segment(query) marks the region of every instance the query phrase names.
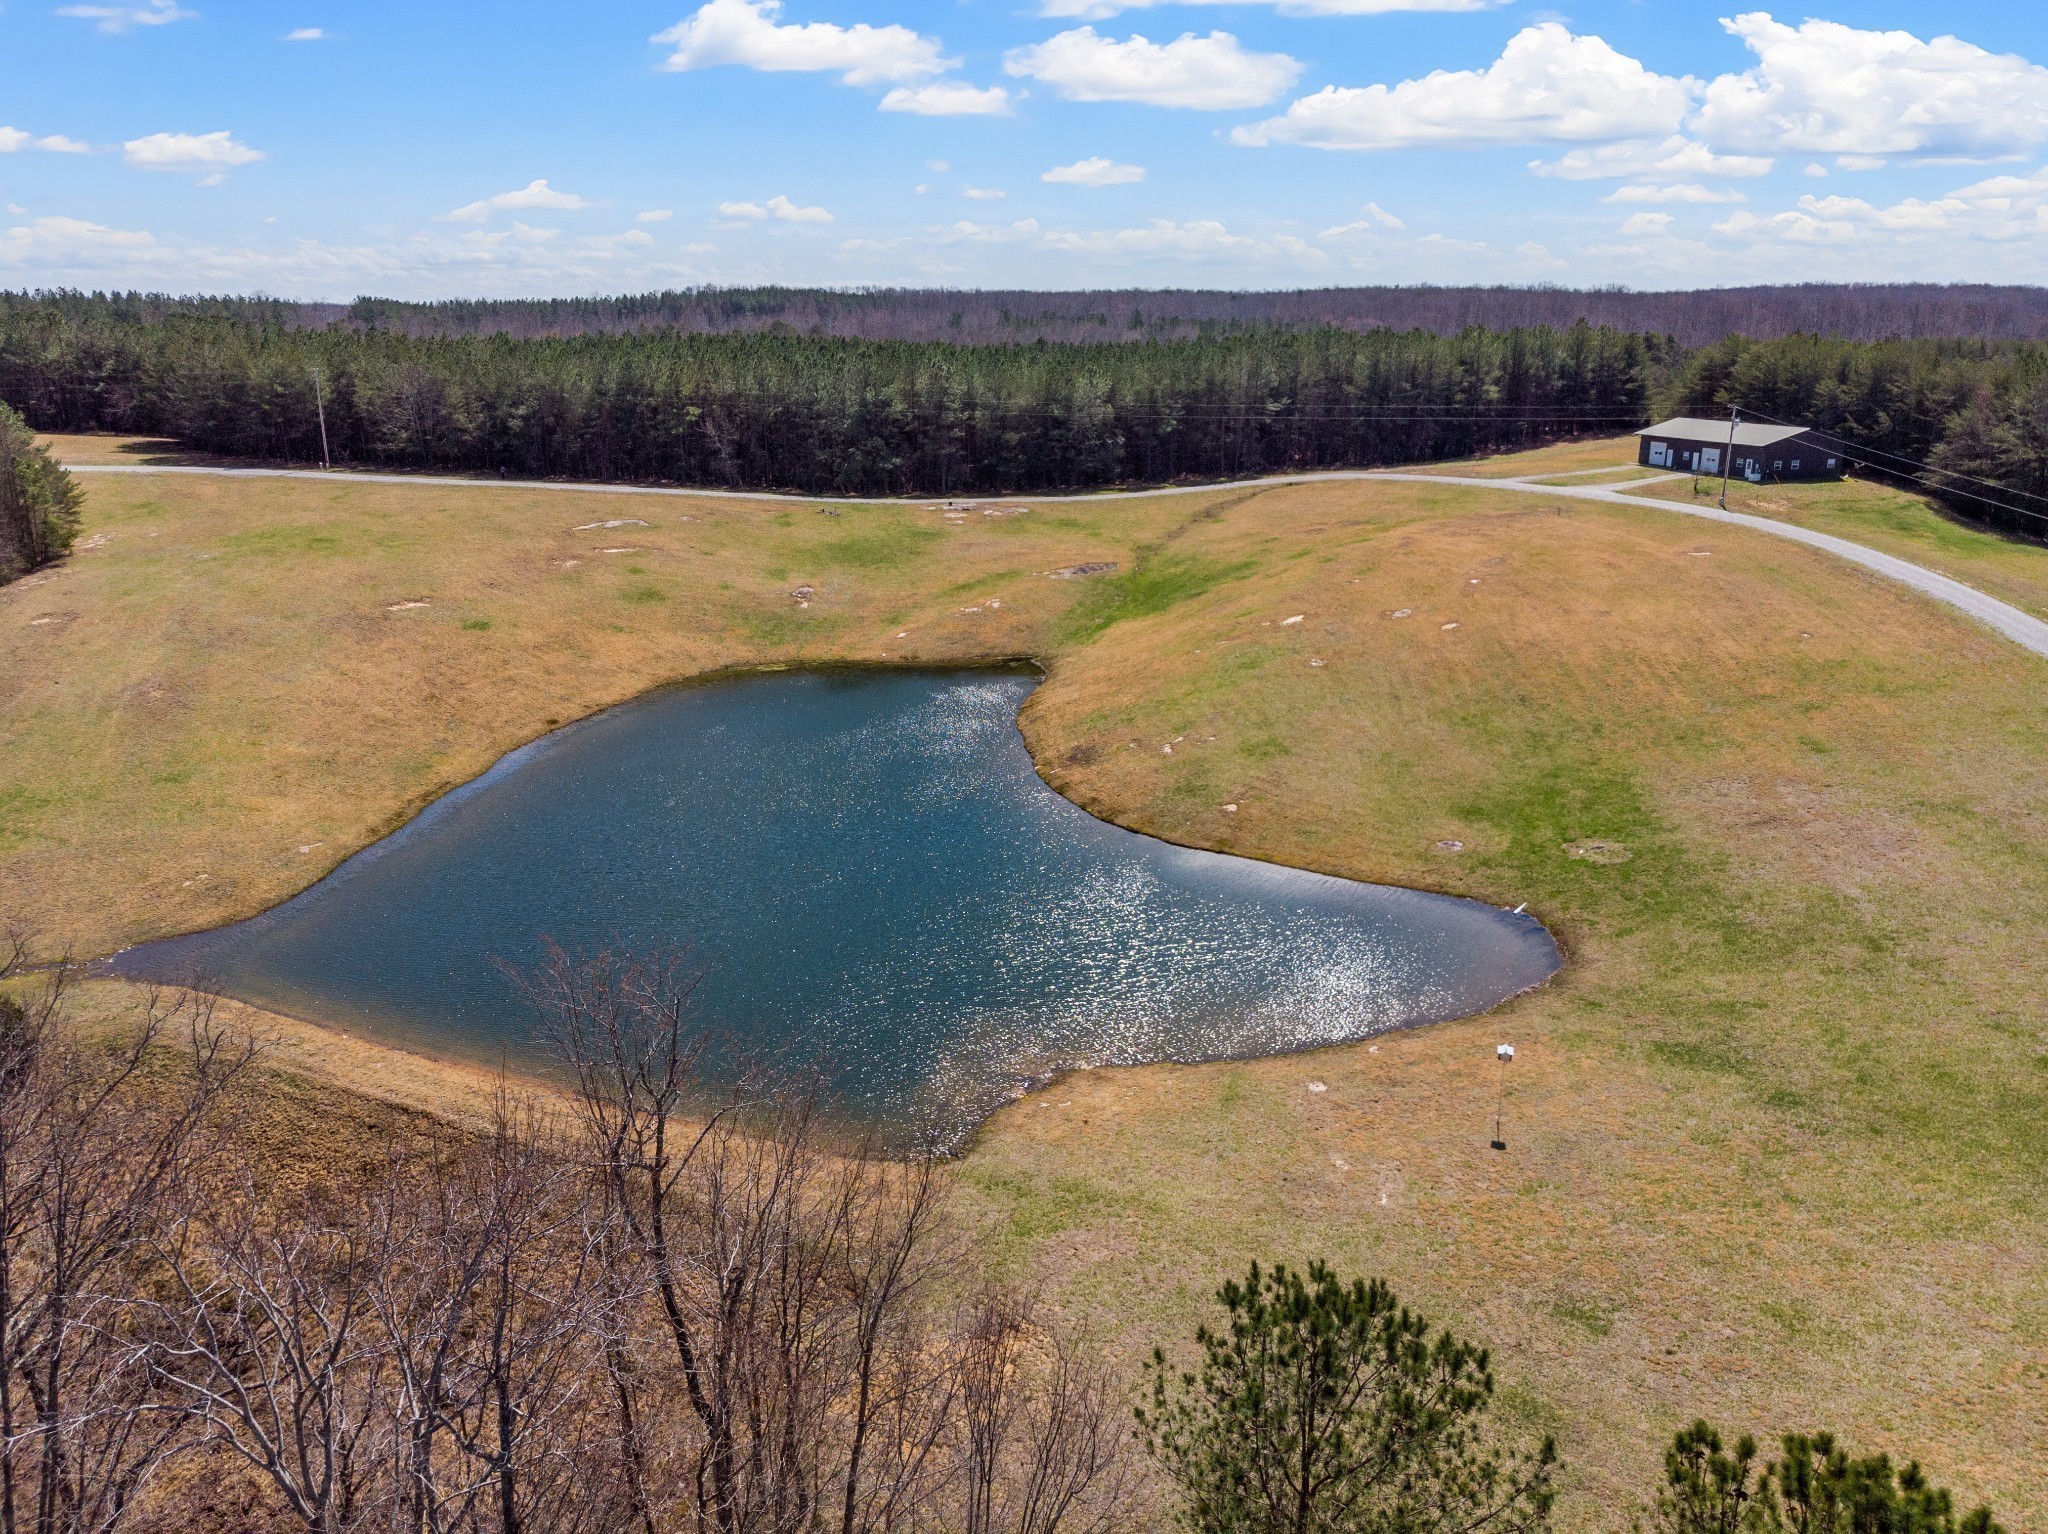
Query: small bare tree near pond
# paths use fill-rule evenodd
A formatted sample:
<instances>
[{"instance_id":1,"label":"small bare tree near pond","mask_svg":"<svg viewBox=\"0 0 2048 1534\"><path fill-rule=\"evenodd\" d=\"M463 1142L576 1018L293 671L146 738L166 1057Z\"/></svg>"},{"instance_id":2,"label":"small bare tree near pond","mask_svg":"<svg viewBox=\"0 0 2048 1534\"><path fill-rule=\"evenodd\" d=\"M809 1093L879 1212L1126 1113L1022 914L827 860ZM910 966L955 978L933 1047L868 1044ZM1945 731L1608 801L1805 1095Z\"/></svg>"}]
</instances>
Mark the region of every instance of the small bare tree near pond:
<instances>
[{"instance_id":1,"label":"small bare tree near pond","mask_svg":"<svg viewBox=\"0 0 2048 1534\"><path fill-rule=\"evenodd\" d=\"M713 1094L684 961L553 956L527 989L575 1087L568 1096L500 1094L482 1124L389 1120L380 1150L281 1176L276 1146L241 1128L247 1092L268 1089L257 1050L230 1037L198 992L148 993L135 1026L89 1037L66 1009L67 968L24 991L25 943L1 952L0 1058L0 1534L111 1534L125 1523L179 1527L177 1479L154 1473L184 1456L184 1482L259 1486L270 1525L330 1534L399 1530L432 1534L1103 1534L1126 1519L1134 1489L1124 1386L1084 1337L1060 1328L1030 1299L985 1282L947 1207L950 1181L938 1157L889 1158L834 1137L811 1080L764 1070Z\"/></svg>"},{"instance_id":2,"label":"small bare tree near pond","mask_svg":"<svg viewBox=\"0 0 2048 1534\"><path fill-rule=\"evenodd\" d=\"M835 1145L819 1113L815 1082L743 1072L715 1097L697 1072L706 1042L693 1014L695 975L683 956L574 958L556 951L528 986L545 1031L574 1075L586 1163L604 1192L615 1293L645 1296L646 1321L623 1329L607 1356L622 1424L682 1420L689 1430L657 1477L651 1455L630 1469L648 1530L679 1521L718 1534L966 1529L972 1534L1042 1534L1098 1528L1124 1506L1127 1484L1112 1381L1054 1338L1050 1370L1032 1369L1021 1356L1025 1336L1043 1337L1026 1307L962 1294L970 1256L950 1231L941 1163L929 1155L892 1162L865 1145Z\"/></svg>"},{"instance_id":3,"label":"small bare tree near pond","mask_svg":"<svg viewBox=\"0 0 2048 1534\"><path fill-rule=\"evenodd\" d=\"M185 1215L163 1258L175 1281L160 1308L154 1364L169 1409L195 1420L205 1443L260 1472L299 1524L323 1534L369 1526L440 1530L573 1531L610 1527L611 1457L593 1359L604 1346L607 1293L596 1272L602 1233L586 1212L585 1185L535 1108L501 1092L489 1123L462 1141L393 1147L383 1179L368 1187L324 1188L282 1205L246 1166Z\"/></svg>"},{"instance_id":4,"label":"small bare tree near pond","mask_svg":"<svg viewBox=\"0 0 2048 1534\"><path fill-rule=\"evenodd\" d=\"M123 1519L154 1472L186 1439L181 1420L156 1412L144 1314L134 1301L162 1275L151 1260L155 1245L222 1141L222 1096L250 1062L249 1050L218 1026L206 998L146 991L137 1024L118 1041L81 1040L65 1018L64 1000L73 971L58 962L33 989L0 991L0 1529L12 1534L113 1530ZM30 944L18 935L0 940L0 983L22 976Z\"/></svg>"}]
</instances>

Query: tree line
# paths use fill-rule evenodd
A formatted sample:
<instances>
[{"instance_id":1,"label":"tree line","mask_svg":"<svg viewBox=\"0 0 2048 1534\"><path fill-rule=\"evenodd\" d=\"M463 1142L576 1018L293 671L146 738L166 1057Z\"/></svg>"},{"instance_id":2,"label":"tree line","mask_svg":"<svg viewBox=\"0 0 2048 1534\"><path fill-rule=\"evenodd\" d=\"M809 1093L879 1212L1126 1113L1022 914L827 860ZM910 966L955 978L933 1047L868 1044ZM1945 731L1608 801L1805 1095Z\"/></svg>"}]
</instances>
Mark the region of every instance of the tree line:
<instances>
[{"instance_id":1,"label":"tree line","mask_svg":"<svg viewBox=\"0 0 2048 1534\"><path fill-rule=\"evenodd\" d=\"M1730 410L1830 433L1852 465L1934 492L1959 511L2038 535L2048 531L2048 344L2020 341L1729 337L1692 349L1660 336L1587 326L1460 332L1268 329L1202 338L1119 343L947 344L752 331L711 334L672 328L550 336L408 334L375 321L309 329L273 300L184 300L0 294L0 396L38 430L159 434L229 457L534 477L654 482L856 495L1028 492L1401 464L1525 448L1567 437L1626 432L1668 413L1724 418Z\"/></svg>"},{"instance_id":2,"label":"tree line","mask_svg":"<svg viewBox=\"0 0 2048 1534\"><path fill-rule=\"evenodd\" d=\"M1721 417L1738 408L1750 419L1812 427L1830 435L1857 468L1933 494L1956 511L2038 538L2048 534L2048 346L1977 341L1895 340L1862 344L1807 334L1768 342L1733 336L1690 353L1656 396L1659 414Z\"/></svg>"},{"instance_id":3,"label":"tree line","mask_svg":"<svg viewBox=\"0 0 2048 1534\"><path fill-rule=\"evenodd\" d=\"M1022 491L1416 461L1520 447L1643 421L1649 380L1668 348L1656 339L1587 326L1437 336L1422 332L1279 332L1141 344L964 346L763 334L705 335L671 331L562 338L414 337L383 329L302 330L229 308L183 310L151 320L111 300L0 301L0 393L42 431L109 431L171 435L194 449L240 457L319 462L321 408L334 460L383 467L762 488L861 495Z\"/></svg>"},{"instance_id":4,"label":"tree line","mask_svg":"<svg viewBox=\"0 0 2048 1534\"><path fill-rule=\"evenodd\" d=\"M561 335L660 328L712 331L784 330L859 338L967 342L1179 339L1271 329L1422 330L1450 337L1469 329L1570 328L1577 324L1672 337L1685 346L1703 345L1732 333L1767 339L1808 332L1855 340L1976 336L2003 340L2048 339L2048 288L2015 286L1915 284L1804 284L1667 292L1546 286L1325 288L1279 292L1191 291L1084 291L1080 292L780 289L702 289L615 298L414 303L362 298L347 306L299 306L304 324L388 327L410 334Z\"/></svg>"},{"instance_id":5,"label":"tree line","mask_svg":"<svg viewBox=\"0 0 2048 1534\"><path fill-rule=\"evenodd\" d=\"M1422 330L1450 337L1468 329L1569 328L1577 324L1672 337L1685 346L1705 345L1733 333L1763 340L1808 333L1865 341L1904 338L2048 339L2048 288L1978 284L1809 284L1662 292L1536 286L1323 288L1268 292L1216 290L1029 290L745 288L707 286L640 294L551 299L409 302L365 296L347 304L240 298L188 298L159 294L37 294L32 301L112 302L141 317L224 310L303 328L385 329L416 337L496 335L529 338L663 330L702 333L782 332L858 339L968 343L1133 341L1200 338L1267 330Z\"/></svg>"},{"instance_id":6,"label":"tree line","mask_svg":"<svg viewBox=\"0 0 2048 1534\"><path fill-rule=\"evenodd\" d=\"M991 1280L938 1158L881 1161L833 1139L801 1080L760 1074L715 1097L696 1078L706 1038L693 1013L694 975L680 959L554 955L524 982L540 1029L558 1051L566 1094L524 1099L502 1089L485 1123L396 1130L364 1156L293 1168L249 1131L263 1060L193 992L145 993L136 1026L89 1033L66 1010L66 967L30 985L19 940L0 945L0 1527L14 1534L300 1530L313 1534L1111 1534L1178 1523L1195 1534L1540 1534L1553 1524L1559 1459L1553 1441L1521 1442L1490 1414L1496 1387L1488 1352L1411 1312L1384 1284L1277 1266L1221 1287L1216 1321L1133 1376L1087 1331L1064 1324L1031 1292ZM1851 1454L1825 1433L1790 1438L1771 1464L1702 1423L1678 1435L1637 1514L1660 1534L2001 1534L1987 1509L1965 1513L1915 1465Z\"/></svg>"}]
</instances>

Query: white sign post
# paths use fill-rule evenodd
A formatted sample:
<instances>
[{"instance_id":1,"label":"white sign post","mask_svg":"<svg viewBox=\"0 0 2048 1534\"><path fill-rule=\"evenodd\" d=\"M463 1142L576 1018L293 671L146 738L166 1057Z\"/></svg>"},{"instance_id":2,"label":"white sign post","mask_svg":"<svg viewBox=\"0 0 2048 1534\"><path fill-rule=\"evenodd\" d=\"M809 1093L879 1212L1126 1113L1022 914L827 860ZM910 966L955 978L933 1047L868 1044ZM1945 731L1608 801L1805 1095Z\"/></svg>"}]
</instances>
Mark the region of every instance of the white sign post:
<instances>
[{"instance_id":1,"label":"white sign post","mask_svg":"<svg viewBox=\"0 0 2048 1534\"><path fill-rule=\"evenodd\" d=\"M1504 1107L1504 1094L1507 1065L1513 1061L1515 1054L1514 1046L1504 1043L1497 1046L1496 1058L1501 1067L1497 1097L1495 1130L1491 1148L1497 1151L1506 1151L1502 1130L1502 1115Z\"/></svg>"}]
</instances>

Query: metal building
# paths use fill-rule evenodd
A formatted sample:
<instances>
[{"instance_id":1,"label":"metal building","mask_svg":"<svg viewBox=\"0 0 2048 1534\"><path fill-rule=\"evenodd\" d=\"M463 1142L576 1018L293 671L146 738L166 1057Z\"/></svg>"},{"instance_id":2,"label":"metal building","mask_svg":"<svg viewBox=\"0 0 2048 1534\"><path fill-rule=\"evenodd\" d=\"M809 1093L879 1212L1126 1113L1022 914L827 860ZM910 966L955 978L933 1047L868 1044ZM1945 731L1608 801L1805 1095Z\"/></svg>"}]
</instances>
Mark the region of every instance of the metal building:
<instances>
[{"instance_id":1,"label":"metal building","mask_svg":"<svg viewBox=\"0 0 2048 1534\"><path fill-rule=\"evenodd\" d=\"M1834 480L1842 477L1847 463L1838 444L1831 444L1802 428L1743 423L1734 428L1732 476L1752 482ZM1723 475L1723 459L1730 453L1730 423L1697 418L1676 418L1640 431L1639 465L1713 476Z\"/></svg>"}]
</instances>

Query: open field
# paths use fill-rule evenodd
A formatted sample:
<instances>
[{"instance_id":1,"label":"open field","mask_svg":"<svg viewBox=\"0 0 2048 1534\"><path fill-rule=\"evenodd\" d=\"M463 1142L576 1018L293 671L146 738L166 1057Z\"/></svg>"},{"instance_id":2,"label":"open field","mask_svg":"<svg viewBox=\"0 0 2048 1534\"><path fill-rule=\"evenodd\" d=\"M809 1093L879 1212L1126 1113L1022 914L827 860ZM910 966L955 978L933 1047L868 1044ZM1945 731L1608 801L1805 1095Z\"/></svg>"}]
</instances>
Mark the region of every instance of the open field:
<instances>
[{"instance_id":1,"label":"open field","mask_svg":"<svg viewBox=\"0 0 2048 1534\"><path fill-rule=\"evenodd\" d=\"M1906 1454L2024 1529L2048 1522L2048 830L2048 665L1949 611L1811 549L1661 511L1422 483L1334 483L1007 511L695 504L533 491L142 478L88 480L86 540L66 566L0 593L0 904L83 954L244 914L277 900L533 734L666 680L732 664L1039 655L1050 673L1022 720L1043 773L1089 809L1178 841L1532 907L1572 956L1560 979L1495 1016L1284 1060L1080 1074L998 1116L959 1168L996 1263L1035 1276L1128 1358L1184 1331L1214 1282L1254 1257L1330 1257L1492 1342L1513 1412L1558 1431L1573 1474L1566 1527L1622 1528L1670 1430L1699 1414L1762 1433L1815 1424ZM1942 523L1912 498L1854 485L1745 504L1917 558L2039 612L2048 552ZM419 1100L438 1069L353 1046L328 1065L311 1034L289 1068L373 1097ZM1503 1156L1488 1151L1496 1040L1515 1041ZM1596 463L1551 450L1488 469L1535 476L1615 464L1612 445ZM1595 838L1623 845L1626 862L1576 859L1566 849ZM1113 574L1052 580L1048 570L1115 561Z\"/></svg>"},{"instance_id":2,"label":"open field","mask_svg":"<svg viewBox=\"0 0 2048 1534\"><path fill-rule=\"evenodd\" d=\"M1484 456L1474 459L1415 467L1414 472L1485 478L1537 478L1589 474L1635 464L1640 443L1632 434L1561 442L1527 452Z\"/></svg>"},{"instance_id":3,"label":"open field","mask_svg":"<svg viewBox=\"0 0 2048 1534\"><path fill-rule=\"evenodd\" d=\"M1942 514L1923 497L1881 484L1855 481L1796 485L1749 485L1737 480L1728 489L1728 509L1796 524L1856 541L1949 575L2039 617L2048 618L2048 549L2036 541L1990 533ZM1676 477L1640 492L1652 498L1717 505L1721 492L1720 480L1701 480L1696 494L1690 477Z\"/></svg>"}]
</instances>

